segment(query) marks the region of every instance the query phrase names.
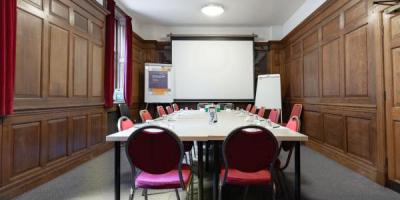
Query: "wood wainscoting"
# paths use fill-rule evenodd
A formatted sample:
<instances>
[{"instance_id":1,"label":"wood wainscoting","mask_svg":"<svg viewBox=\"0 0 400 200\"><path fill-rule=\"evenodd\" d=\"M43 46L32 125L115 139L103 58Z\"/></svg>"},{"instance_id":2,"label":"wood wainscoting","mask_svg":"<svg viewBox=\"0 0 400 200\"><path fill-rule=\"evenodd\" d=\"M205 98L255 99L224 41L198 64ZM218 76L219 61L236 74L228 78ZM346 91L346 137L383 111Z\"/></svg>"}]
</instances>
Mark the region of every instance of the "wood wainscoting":
<instances>
[{"instance_id":1,"label":"wood wainscoting","mask_svg":"<svg viewBox=\"0 0 400 200\"><path fill-rule=\"evenodd\" d=\"M311 137L307 145L377 182L384 184L386 179L386 156L385 133L383 67L381 17L377 8L370 0L343 0L339 1L329 0L286 37L283 41L285 56L285 63L283 67L286 71L290 86L286 92L285 103L290 105L296 103L301 103L305 106L302 118L302 131Z\"/></svg>"},{"instance_id":2,"label":"wood wainscoting","mask_svg":"<svg viewBox=\"0 0 400 200\"><path fill-rule=\"evenodd\" d=\"M17 0L17 35L15 97L15 113L0 120L0 199L9 199L57 176L98 154L110 149L112 145L104 143L107 130L107 112L104 108L104 55L105 17L109 13L94 0Z\"/></svg>"}]
</instances>

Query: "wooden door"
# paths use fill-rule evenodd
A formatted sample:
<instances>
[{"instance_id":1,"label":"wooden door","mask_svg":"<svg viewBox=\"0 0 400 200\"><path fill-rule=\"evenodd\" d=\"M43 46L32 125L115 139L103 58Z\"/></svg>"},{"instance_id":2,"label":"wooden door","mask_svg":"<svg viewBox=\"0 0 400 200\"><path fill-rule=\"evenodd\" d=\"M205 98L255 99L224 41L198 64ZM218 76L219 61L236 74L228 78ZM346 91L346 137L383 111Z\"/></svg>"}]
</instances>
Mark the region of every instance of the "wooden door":
<instances>
[{"instance_id":1,"label":"wooden door","mask_svg":"<svg viewBox=\"0 0 400 200\"><path fill-rule=\"evenodd\" d=\"M388 178L389 180L400 184L400 13L392 14L387 14L383 13L384 45L385 80L386 102L386 124L387 140L386 138L387 146L388 172Z\"/></svg>"}]
</instances>

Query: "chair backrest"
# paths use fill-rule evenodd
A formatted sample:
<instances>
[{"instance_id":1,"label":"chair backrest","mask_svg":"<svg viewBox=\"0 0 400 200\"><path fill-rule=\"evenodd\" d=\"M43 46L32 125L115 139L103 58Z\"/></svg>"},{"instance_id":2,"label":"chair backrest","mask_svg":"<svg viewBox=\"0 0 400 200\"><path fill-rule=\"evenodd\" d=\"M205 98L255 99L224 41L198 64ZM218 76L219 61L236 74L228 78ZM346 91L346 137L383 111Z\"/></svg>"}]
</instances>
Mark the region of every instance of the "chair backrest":
<instances>
[{"instance_id":1,"label":"chair backrest","mask_svg":"<svg viewBox=\"0 0 400 200\"><path fill-rule=\"evenodd\" d=\"M148 120L152 120L153 118L151 115L148 110L140 110L139 112L142 122L146 122Z\"/></svg>"},{"instance_id":2,"label":"chair backrest","mask_svg":"<svg viewBox=\"0 0 400 200\"><path fill-rule=\"evenodd\" d=\"M130 128L134 126L134 124L128 117L124 116L120 117L117 123L118 131L122 131Z\"/></svg>"},{"instance_id":3,"label":"chair backrest","mask_svg":"<svg viewBox=\"0 0 400 200\"><path fill-rule=\"evenodd\" d=\"M130 115L129 106L128 108L127 104L123 103L119 104L118 103L119 112L121 117L124 116L125 116L129 118L131 118L131 113Z\"/></svg>"},{"instance_id":4,"label":"chair backrest","mask_svg":"<svg viewBox=\"0 0 400 200\"><path fill-rule=\"evenodd\" d=\"M300 118L302 111L302 104L294 104L290 115L289 119L293 117L293 116L297 116L300 120Z\"/></svg>"},{"instance_id":5,"label":"chair backrest","mask_svg":"<svg viewBox=\"0 0 400 200\"><path fill-rule=\"evenodd\" d=\"M293 131L294 131L298 132L300 129L300 121L298 117L296 116L292 116L294 117L291 117L286 125L286 127ZM285 151L289 151L294 148L294 144L293 142L283 141L281 144L282 149Z\"/></svg>"},{"instance_id":6,"label":"chair backrest","mask_svg":"<svg viewBox=\"0 0 400 200\"><path fill-rule=\"evenodd\" d=\"M264 117L265 111L265 107L261 107L258 112L257 115L260 117Z\"/></svg>"},{"instance_id":7,"label":"chair backrest","mask_svg":"<svg viewBox=\"0 0 400 200\"><path fill-rule=\"evenodd\" d=\"M232 131L225 140L223 144L223 154L225 165L225 179L229 168L236 169L245 172L256 172L265 169L271 168L277 157L278 149L278 143L274 135L268 130L263 127L252 125L238 128Z\"/></svg>"},{"instance_id":8,"label":"chair backrest","mask_svg":"<svg viewBox=\"0 0 400 200\"><path fill-rule=\"evenodd\" d=\"M246 108L246 111L249 112L250 112L250 111L252 107L251 103L250 105L249 103Z\"/></svg>"},{"instance_id":9,"label":"chair backrest","mask_svg":"<svg viewBox=\"0 0 400 200\"><path fill-rule=\"evenodd\" d=\"M163 106L157 106L157 110L159 117L161 117L165 115L167 115L167 114Z\"/></svg>"},{"instance_id":10,"label":"chair backrest","mask_svg":"<svg viewBox=\"0 0 400 200\"><path fill-rule=\"evenodd\" d=\"M212 104L210 103L198 103L197 106L198 111L199 110L206 107L206 105Z\"/></svg>"},{"instance_id":11,"label":"chair backrest","mask_svg":"<svg viewBox=\"0 0 400 200\"><path fill-rule=\"evenodd\" d=\"M172 131L162 127L154 126L147 126L138 129L131 134L128 139L126 145L126 154L133 169L138 168L143 171L152 174L163 174L178 168L181 172L181 168L183 156L183 145L179 138Z\"/></svg>"},{"instance_id":12,"label":"chair backrest","mask_svg":"<svg viewBox=\"0 0 400 200\"><path fill-rule=\"evenodd\" d=\"M175 103L173 104L172 105L174 111L179 111L179 106Z\"/></svg>"},{"instance_id":13,"label":"chair backrest","mask_svg":"<svg viewBox=\"0 0 400 200\"><path fill-rule=\"evenodd\" d=\"M272 109L269 114L269 115L268 119L272 122L277 123L279 122L280 112L280 110L278 109Z\"/></svg>"},{"instance_id":14,"label":"chair backrest","mask_svg":"<svg viewBox=\"0 0 400 200\"><path fill-rule=\"evenodd\" d=\"M170 107L172 106L166 106L166 110L168 114L170 114L174 112L172 108Z\"/></svg>"},{"instance_id":15,"label":"chair backrest","mask_svg":"<svg viewBox=\"0 0 400 200\"><path fill-rule=\"evenodd\" d=\"M232 109L230 110L234 109L234 104L232 103L220 103L218 104L222 110L223 110Z\"/></svg>"},{"instance_id":16,"label":"chair backrest","mask_svg":"<svg viewBox=\"0 0 400 200\"><path fill-rule=\"evenodd\" d=\"M255 114L257 110L256 104L255 106L254 104L250 111L250 113Z\"/></svg>"}]
</instances>

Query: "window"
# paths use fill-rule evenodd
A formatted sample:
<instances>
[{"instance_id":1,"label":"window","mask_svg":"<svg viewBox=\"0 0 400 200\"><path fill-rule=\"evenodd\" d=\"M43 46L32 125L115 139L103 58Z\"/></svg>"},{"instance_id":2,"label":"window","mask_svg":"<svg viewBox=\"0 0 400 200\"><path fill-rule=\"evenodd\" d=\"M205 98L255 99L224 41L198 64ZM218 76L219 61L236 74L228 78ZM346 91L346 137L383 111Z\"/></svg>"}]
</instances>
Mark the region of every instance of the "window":
<instances>
[{"instance_id":1,"label":"window","mask_svg":"<svg viewBox=\"0 0 400 200\"><path fill-rule=\"evenodd\" d=\"M125 101L124 98L125 77L126 59L126 32L125 30L126 26L125 19L124 15L117 10L116 10L115 14L116 18L115 28L114 49L114 93L113 98L115 103L121 103Z\"/></svg>"}]
</instances>

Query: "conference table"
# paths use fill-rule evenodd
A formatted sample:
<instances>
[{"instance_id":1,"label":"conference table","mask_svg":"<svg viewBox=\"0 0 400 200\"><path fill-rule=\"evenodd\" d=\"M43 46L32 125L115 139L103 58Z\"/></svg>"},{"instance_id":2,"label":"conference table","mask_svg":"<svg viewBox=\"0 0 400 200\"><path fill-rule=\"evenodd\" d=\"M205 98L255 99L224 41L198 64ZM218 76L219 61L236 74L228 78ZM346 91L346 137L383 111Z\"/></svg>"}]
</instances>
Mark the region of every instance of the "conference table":
<instances>
[{"instance_id":1,"label":"conference table","mask_svg":"<svg viewBox=\"0 0 400 200\"><path fill-rule=\"evenodd\" d=\"M218 123L209 123L209 114L201 110L183 110L158 119L142 124L138 124L129 129L106 136L106 142L114 142L115 148L115 169L114 173L115 177L115 199L120 200L120 168L121 142L125 142L132 133L139 128L148 125L156 125L171 129L183 141L197 141L198 151L198 196L200 200L204 200L203 189L203 145L206 141L212 143L214 148L213 155L214 162L213 173L213 199L218 200L218 192L220 162L219 160L220 154L219 150L222 143L232 130L242 126L251 125L257 125L265 127L272 132L278 141L290 141L295 143L295 162L294 166L295 170L294 185L294 200L300 200L301 187L300 176L300 143L308 140L307 136L284 127L273 123L271 124L264 119L260 118L253 114L242 111L224 110L217 113Z\"/></svg>"}]
</instances>

